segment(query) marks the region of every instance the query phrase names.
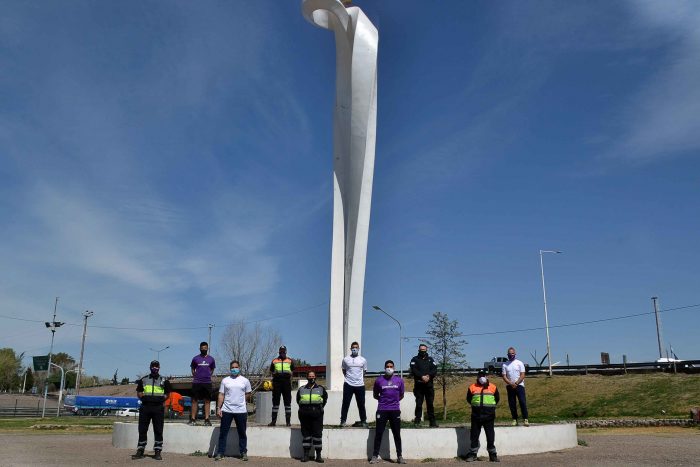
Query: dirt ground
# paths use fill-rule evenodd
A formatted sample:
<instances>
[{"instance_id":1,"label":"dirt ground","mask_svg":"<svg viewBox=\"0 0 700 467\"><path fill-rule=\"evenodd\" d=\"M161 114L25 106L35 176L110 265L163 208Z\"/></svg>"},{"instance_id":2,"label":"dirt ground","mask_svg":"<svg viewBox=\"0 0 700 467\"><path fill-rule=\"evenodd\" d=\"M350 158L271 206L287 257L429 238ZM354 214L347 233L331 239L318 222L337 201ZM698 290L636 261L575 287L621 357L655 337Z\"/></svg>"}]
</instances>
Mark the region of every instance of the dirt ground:
<instances>
[{"instance_id":1,"label":"dirt ground","mask_svg":"<svg viewBox=\"0 0 700 467\"><path fill-rule=\"evenodd\" d=\"M700 429L628 429L624 430L586 430L579 433L580 440L588 445L552 453L501 457L503 464L531 466L618 466L622 465L653 466L668 464L676 466L687 465L700 465ZM161 464L151 458L130 460L131 450L117 449L111 446L111 434L39 434L28 432L0 432L0 466L61 465L104 465L153 466ZM215 462L207 457L164 452L164 465L182 466L211 465ZM260 458L252 457L246 466L290 466L299 464L299 460ZM447 464L462 464L462 460L450 459L429 462L413 460L408 464L442 465ZM366 463L362 461L348 461L328 460L325 465L338 466L351 466ZM227 458L216 465L242 464L239 459Z\"/></svg>"}]
</instances>

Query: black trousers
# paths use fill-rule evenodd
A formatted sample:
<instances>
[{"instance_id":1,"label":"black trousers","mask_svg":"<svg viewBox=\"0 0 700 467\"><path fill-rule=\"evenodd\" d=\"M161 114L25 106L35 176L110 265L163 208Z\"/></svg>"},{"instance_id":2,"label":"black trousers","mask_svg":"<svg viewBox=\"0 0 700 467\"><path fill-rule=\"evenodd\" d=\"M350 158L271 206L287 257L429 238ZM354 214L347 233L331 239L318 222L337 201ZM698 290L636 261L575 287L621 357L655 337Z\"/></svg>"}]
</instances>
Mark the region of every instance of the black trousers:
<instances>
[{"instance_id":1,"label":"black trousers","mask_svg":"<svg viewBox=\"0 0 700 467\"><path fill-rule=\"evenodd\" d=\"M360 418L360 421L365 422L367 421L365 405L365 386L352 386L345 382L343 388L343 396L341 410L341 422L346 422L349 408L353 395L355 396L356 401Z\"/></svg>"},{"instance_id":2,"label":"black trousers","mask_svg":"<svg viewBox=\"0 0 700 467\"><path fill-rule=\"evenodd\" d=\"M272 421L276 421L279 409L280 397L283 399L285 408L285 416L291 417L291 378L286 378L284 379L273 379L272 404Z\"/></svg>"},{"instance_id":3,"label":"black trousers","mask_svg":"<svg viewBox=\"0 0 700 467\"><path fill-rule=\"evenodd\" d=\"M162 404L154 405L150 405L142 404L139 411L138 429L139 435L137 448L141 449L145 449L147 442L147 436L149 425L152 420L154 435L154 451L162 451L163 441L164 413L164 408Z\"/></svg>"},{"instance_id":4,"label":"black trousers","mask_svg":"<svg viewBox=\"0 0 700 467\"><path fill-rule=\"evenodd\" d=\"M401 419L400 418L400 410L390 411L379 410L376 414L376 427L373 451L373 456L378 456L380 450L382 438L388 421L393 436L398 457L402 456L402 448L400 432Z\"/></svg>"},{"instance_id":5,"label":"black trousers","mask_svg":"<svg viewBox=\"0 0 700 467\"><path fill-rule=\"evenodd\" d=\"M434 386L432 382L428 384L416 381L414 384L414 388L413 392L416 398L415 417L416 421L420 421L422 417L422 408L423 402L425 399L426 407L426 419L431 422L435 422L434 406L433 404L435 395Z\"/></svg>"},{"instance_id":6,"label":"black trousers","mask_svg":"<svg viewBox=\"0 0 700 467\"><path fill-rule=\"evenodd\" d=\"M518 417L516 401L516 397L519 403L523 420L524 419L528 419L528 412L527 407L525 390L524 386L519 385L515 388L512 388L510 385L506 386L509 406L511 413L512 418L516 421Z\"/></svg>"},{"instance_id":7,"label":"black trousers","mask_svg":"<svg viewBox=\"0 0 700 467\"><path fill-rule=\"evenodd\" d=\"M484 419L479 415L472 414L471 420L470 437L470 447L469 454L472 454L476 456L480 446L479 437L482 428L483 426L487 441L487 451L490 453L496 453L494 424L495 418L488 418Z\"/></svg>"},{"instance_id":8,"label":"black trousers","mask_svg":"<svg viewBox=\"0 0 700 467\"><path fill-rule=\"evenodd\" d=\"M300 408L298 413L301 427L302 441L302 445L305 450L313 448L317 450L322 450L323 412L322 407L318 407L310 407Z\"/></svg>"}]
</instances>

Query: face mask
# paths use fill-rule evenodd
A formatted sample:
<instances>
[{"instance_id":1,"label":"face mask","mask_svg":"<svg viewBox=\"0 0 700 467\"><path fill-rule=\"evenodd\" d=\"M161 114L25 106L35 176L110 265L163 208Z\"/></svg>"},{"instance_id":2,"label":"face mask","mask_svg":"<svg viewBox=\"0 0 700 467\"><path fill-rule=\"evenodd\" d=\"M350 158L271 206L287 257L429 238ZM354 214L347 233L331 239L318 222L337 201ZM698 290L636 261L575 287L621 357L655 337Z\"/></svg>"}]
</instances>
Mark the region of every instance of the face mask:
<instances>
[{"instance_id":1,"label":"face mask","mask_svg":"<svg viewBox=\"0 0 700 467\"><path fill-rule=\"evenodd\" d=\"M230 369L231 376L238 376L240 373L240 368L234 368Z\"/></svg>"},{"instance_id":2,"label":"face mask","mask_svg":"<svg viewBox=\"0 0 700 467\"><path fill-rule=\"evenodd\" d=\"M419 356L423 357L427 355L427 351L423 350L421 350L418 352Z\"/></svg>"},{"instance_id":3,"label":"face mask","mask_svg":"<svg viewBox=\"0 0 700 467\"><path fill-rule=\"evenodd\" d=\"M486 385L488 381L488 379L487 378L482 376L483 377L479 377L478 380L479 384L484 385Z\"/></svg>"},{"instance_id":4,"label":"face mask","mask_svg":"<svg viewBox=\"0 0 700 467\"><path fill-rule=\"evenodd\" d=\"M309 378L308 380L308 384L311 385L315 384L315 378Z\"/></svg>"},{"instance_id":5,"label":"face mask","mask_svg":"<svg viewBox=\"0 0 700 467\"><path fill-rule=\"evenodd\" d=\"M284 359L285 357L286 359L286 352L280 352L279 354L280 358Z\"/></svg>"},{"instance_id":6,"label":"face mask","mask_svg":"<svg viewBox=\"0 0 700 467\"><path fill-rule=\"evenodd\" d=\"M513 361L515 358L515 354L508 354L508 359L509 361Z\"/></svg>"},{"instance_id":7,"label":"face mask","mask_svg":"<svg viewBox=\"0 0 700 467\"><path fill-rule=\"evenodd\" d=\"M385 374L388 376L392 376L394 373L394 368L385 368Z\"/></svg>"},{"instance_id":8,"label":"face mask","mask_svg":"<svg viewBox=\"0 0 700 467\"><path fill-rule=\"evenodd\" d=\"M201 356L206 356L208 352L207 350L201 350L200 348L200 352Z\"/></svg>"},{"instance_id":9,"label":"face mask","mask_svg":"<svg viewBox=\"0 0 700 467\"><path fill-rule=\"evenodd\" d=\"M355 357L359 355L359 349L357 348L352 348L351 350L351 354L354 358Z\"/></svg>"},{"instance_id":10,"label":"face mask","mask_svg":"<svg viewBox=\"0 0 700 467\"><path fill-rule=\"evenodd\" d=\"M151 370L151 374L156 375L160 374L159 373L159 368L157 367L151 367L150 370Z\"/></svg>"}]
</instances>

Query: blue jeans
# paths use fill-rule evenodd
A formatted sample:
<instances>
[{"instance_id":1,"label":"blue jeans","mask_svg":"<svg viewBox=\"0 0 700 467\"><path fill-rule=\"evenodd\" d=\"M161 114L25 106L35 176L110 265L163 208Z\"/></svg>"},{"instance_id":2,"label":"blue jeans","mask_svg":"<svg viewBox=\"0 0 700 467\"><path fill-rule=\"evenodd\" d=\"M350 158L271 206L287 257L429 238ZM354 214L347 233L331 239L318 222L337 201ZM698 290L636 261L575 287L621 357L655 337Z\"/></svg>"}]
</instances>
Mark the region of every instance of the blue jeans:
<instances>
[{"instance_id":1,"label":"blue jeans","mask_svg":"<svg viewBox=\"0 0 700 467\"><path fill-rule=\"evenodd\" d=\"M235 420L239 441L239 450L241 455L247 452L247 437L246 433L247 417L247 413L236 413L222 412L218 445L218 453L224 456L226 449L226 443L228 434L233 420Z\"/></svg>"},{"instance_id":2,"label":"blue jeans","mask_svg":"<svg viewBox=\"0 0 700 467\"><path fill-rule=\"evenodd\" d=\"M516 397L519 403L523 419L528 419L528 413L526 401L525 389L523 385L519 385L514 389L509 384L506 388L507 390L508 400L510 411L511 411L512 419L517 420L518 416L516 402Z\"/></svg>"},{"instance_id":3,"label":"blue jeans","mask_svg":"<svg viewBox=\"0 0 700 467\"><path fill-rule=\"evenodd\" d=\"M365 405L365 386L352 386L345 382L343 388L343 396L341 410L341 422L345 422L347 420L347 416L352 397L355 396L356 401L360 418L360 421L365 422L367 421Z\"/></svg>"}]
</instances>

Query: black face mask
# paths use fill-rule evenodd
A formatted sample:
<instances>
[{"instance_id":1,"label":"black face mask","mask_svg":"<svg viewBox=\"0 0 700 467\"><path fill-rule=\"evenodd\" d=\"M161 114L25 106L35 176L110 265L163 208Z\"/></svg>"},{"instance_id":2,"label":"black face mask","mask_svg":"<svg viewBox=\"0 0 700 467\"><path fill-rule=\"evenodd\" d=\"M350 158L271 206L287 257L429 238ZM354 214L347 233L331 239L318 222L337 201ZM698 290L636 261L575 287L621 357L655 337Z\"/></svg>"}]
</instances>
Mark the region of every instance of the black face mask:
<instances>
[{"instance_id":1,"label":"black face mask","mask_svg":"<svg viewBox=\"0 0 700 467\"><path fill-rule=\"evenodd\" d=\"M310 387L311 386L315 384L316 379L315 378L312 378L308 379L308 383Z\"/></svg>"},{"instance_id":2,"label":"black face mask","mask_svg":"<svg viewBox=\"0 0 700 467\"><path fill-rule=\"evenodd\" d=\"M421 350L418 353L418 355L421 357L425 357L427 355L427 351Z\"/></svg>"},{"instance_id":3,"label":"black face mask","mask_svg":"<svg viewBox=\"0 0 700 467\"><path fill-rule=\"evenodd\" d=\"M200 352L201 356L206 356L208 352L207 350L201 350L200 348Z\"/></svg>"},{"instance_id":4,"label":"black face mask","mask_svg":"<svg viewBox=\"0 0 700 467\"><path fill-rule=\"evenodd\" d=\"M151 367L150 370L152 375L157 376L159 375L159 368L157 367Z\"/></svg>"},{"instance_id":5,"label":"black face mask","mask_svg":"<svg viewBox=\"0 0 700 467\"><path fill-rule=\"evenodd\" d=\"M286 357L286 353L280 353L279 356L281 359L285 359Z\"/></svg>"}]
</instances>

